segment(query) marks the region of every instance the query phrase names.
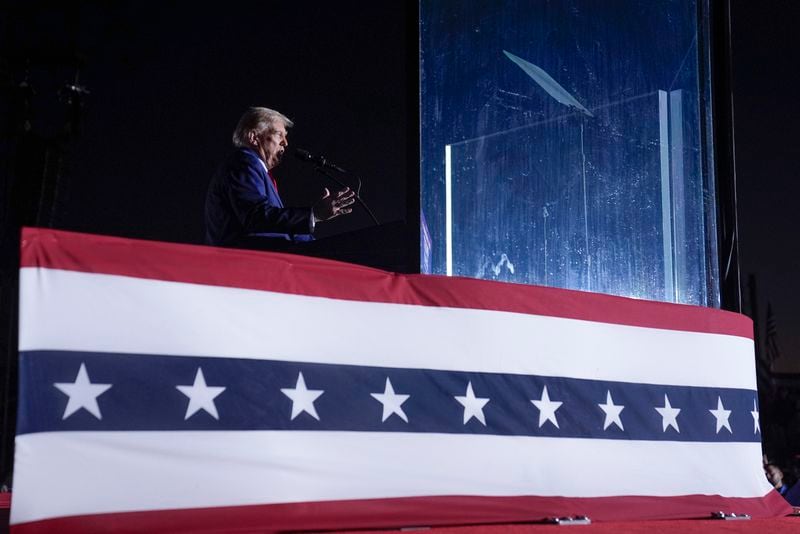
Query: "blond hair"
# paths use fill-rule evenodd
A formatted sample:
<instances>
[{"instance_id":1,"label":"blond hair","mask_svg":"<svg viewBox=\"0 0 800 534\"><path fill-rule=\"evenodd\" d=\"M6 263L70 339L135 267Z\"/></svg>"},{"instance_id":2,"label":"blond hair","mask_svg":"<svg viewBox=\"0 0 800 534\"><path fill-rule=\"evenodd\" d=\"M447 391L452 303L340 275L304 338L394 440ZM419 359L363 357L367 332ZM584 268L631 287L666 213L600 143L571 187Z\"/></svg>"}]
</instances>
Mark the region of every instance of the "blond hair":
<instances>
[{"instance_id":1,"label":"blond hair","mask_svg":"<svg viewBox=\"0 0 800 534\"><path fill-rule=\"evenodd\" d=\"M235 147L246 147L250 146L249 135L252 132L259 136L264 131L274 129L276 123L281 122L288 128L293 127L293 122L284 115L277 111L268 108L260 107L251 107L241 117L233 133L232 140Z\"/></svg>"}]
</instances>

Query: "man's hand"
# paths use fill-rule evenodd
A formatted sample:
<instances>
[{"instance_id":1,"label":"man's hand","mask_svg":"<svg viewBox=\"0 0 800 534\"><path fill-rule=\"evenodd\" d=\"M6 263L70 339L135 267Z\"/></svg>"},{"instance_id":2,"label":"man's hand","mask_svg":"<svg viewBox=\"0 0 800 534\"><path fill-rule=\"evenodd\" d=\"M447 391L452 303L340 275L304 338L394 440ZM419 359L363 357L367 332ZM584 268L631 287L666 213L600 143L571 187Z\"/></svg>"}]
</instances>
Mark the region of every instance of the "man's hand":
<instances>
[{"instance_id":1,"label":"man's hand","mask_svg":"<svg viewBox=\"0 0 800 534\"><path fill-rule=\"evenodd\" d=\"M352 208L348 207L355 203L355 193L347 187L333 194L326 188L322 197L313 208L313 213L316 221L327 221L341 215L352 213Z\"/></svg>"}]
</instances>

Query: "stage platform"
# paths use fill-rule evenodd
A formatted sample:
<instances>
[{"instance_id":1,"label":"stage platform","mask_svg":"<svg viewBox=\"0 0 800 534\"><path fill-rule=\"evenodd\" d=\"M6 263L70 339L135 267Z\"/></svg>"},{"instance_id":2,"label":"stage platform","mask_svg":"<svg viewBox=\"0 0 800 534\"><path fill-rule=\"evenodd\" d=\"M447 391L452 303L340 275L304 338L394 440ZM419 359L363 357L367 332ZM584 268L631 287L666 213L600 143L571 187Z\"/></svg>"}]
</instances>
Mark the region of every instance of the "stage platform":
<instances>
[{"instance_id":1,"label":"stage platform","mask_svg":"<svg viewBox=\"0 0 800 534\"><path fill-rule=\"evenodd\" d=\"M726 521L709 519L620 522L601 522L588 525L558 526L550 524L503 524L429 528L423 527L412 529L339 531L340 534L385 534L393 532L426 532L433 534L539 534L566 529L567 533L574 532L578 534L616 534L620 533L639 534L661 533L666 534L698 534L720 532L735 534L788 534L800 531L800 515L779 518ZM9 510L11 499L11 493L0 493L0 533L9 532Z\"/></svg>"},{"instance_id":2,"label":"stage platform","mask_svg":"<svg viewBox=\"0 0 800 534\"><path fill-rule=\"evenodd\" d=\"M456 532L554 529L536 522L548 517L587 515L598 525L565 527L583 532L692 531L762 532L800 529L786 501L775 492L764 476L752 332L749 318L719 310L556 289L459 278L401 274L303 256L142 241L40 229L24 229L20 278L20 388L11 519L15 532L308 532L421 526ZM700 520L717 511L752 515L752 522Z\"/></svg>"},{"instance_id":3,"label":"stage platform","mask_svg":"<svg viewBox=\"0 0 800 534\"><path fill-rule=\"evenodd\" d=\"M606 522L587 525L563 526L535 524L518 524L484 525L423 529L431 534L541 534L555 531L579 534L655 534L698 534L722 532L733 534L786 534L800 532L800 516L788 516L790 517L755 520L740 520L728 521L707 519L624 522ZM349 531L354 534L379 533L390 531Z\"/></svg>"}]
</instances>

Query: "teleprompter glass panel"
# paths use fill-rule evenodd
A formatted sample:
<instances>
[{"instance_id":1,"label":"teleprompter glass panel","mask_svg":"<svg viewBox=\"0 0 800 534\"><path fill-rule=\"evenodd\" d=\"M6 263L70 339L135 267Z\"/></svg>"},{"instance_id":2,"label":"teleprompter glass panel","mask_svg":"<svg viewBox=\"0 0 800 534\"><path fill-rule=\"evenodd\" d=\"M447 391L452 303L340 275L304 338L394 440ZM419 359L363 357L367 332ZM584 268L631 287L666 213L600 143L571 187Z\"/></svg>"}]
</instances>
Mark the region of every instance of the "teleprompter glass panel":
<instances>
[{"instance_id":1,"label":"teleprompter glass panel","mask_svg":"<svg viewBox=\"0 0 800 534\"><path fill-rule=\"evenodd\" d=\"M714 185L710 155L710 114L705 5L691 0L554 0L502 1L421 1L421 144L422 270L428 272L552 286L674 302L719 306Z\"/></svg>"}]
</instances>

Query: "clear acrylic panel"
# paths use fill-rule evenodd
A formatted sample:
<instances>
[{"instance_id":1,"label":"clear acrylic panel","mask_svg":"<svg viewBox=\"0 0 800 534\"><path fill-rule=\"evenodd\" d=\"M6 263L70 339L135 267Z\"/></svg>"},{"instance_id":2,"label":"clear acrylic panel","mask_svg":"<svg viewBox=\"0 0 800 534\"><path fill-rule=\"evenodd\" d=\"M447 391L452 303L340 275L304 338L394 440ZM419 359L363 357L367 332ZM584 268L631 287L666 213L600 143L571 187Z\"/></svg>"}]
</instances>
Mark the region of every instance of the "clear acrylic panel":
<instances>
[{"instance_id":1,"label":"clear acrylic panel","mask_svg":"<svg viewBox=\"0 0 800 534\"><path fill-rule=\"evenodd\" d=\"M451 2L421 1L421 104L423 271L592 291L648 299L719 306L714 186L710 163L710 106L705 97L708 93L704 6L691 1L671 0Z\"/></svg>"}]
</instances>

